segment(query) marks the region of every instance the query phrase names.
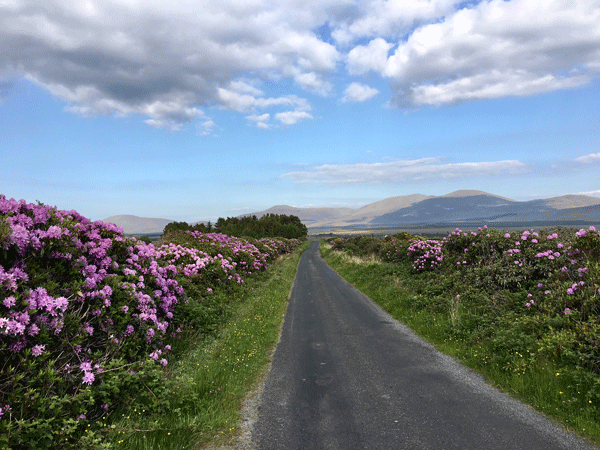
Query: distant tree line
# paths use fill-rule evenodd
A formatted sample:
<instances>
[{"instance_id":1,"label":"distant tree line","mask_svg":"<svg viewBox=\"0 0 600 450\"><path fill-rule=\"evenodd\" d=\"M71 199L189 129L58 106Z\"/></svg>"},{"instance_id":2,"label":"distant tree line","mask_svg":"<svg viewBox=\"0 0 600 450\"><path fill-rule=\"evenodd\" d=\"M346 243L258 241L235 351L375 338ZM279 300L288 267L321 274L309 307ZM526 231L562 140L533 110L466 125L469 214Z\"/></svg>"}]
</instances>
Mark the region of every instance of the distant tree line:
<instances>
[{"instance_id":1,"label":"distant tree line","mask_svg":"<svg viewBox=\"0 0 600 450\"><path fill-rule=\"evenodd\" d=\"M185 222L172 222L167 224L163 232L165 234L179 230L197 230L204 233L217 232L239 237L244 236L258 239L265 237L305 238L308 232L307 228L300 220L297 216L291 215L267 214L258 219L255 215L249 216L237 217L219 218L214 225L210 222L191 225Z\"/></svg>"}]
</instances>

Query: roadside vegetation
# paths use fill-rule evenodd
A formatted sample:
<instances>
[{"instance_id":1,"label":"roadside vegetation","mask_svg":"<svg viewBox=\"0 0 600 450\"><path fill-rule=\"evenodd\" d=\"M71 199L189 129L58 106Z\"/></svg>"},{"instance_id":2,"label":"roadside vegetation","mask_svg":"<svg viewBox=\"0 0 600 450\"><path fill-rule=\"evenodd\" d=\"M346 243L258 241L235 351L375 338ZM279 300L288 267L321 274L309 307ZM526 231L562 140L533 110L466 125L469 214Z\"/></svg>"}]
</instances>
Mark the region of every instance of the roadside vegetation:
<instances>
[{"instance_id":1,"label":"roadside vegetation","mask_svg":"<svg viewBox=\"0 0 600 450\"><path fill-rule=\"evenodd\" d=\"M92 222L73 211L60 211L53 207L0 197L0 449L191 449L217 435L232 436L244 393L251 389L276 340L304 240L269 237L245 238L192 230L172 230L156 245L125 236L120 228L100 222Z\"/></svg>"},{"instance_id":2,"label":"roadside vegetation","mask_svg":"<svg viewBox=\"0 0 600 450\"><path fill-rule=\"evenodd\" d=\"M442 239L429 239L404 233L379 239L371 237L332 238L321 241L322 255L329 265L388 312L440 349L485 376L492 384L574 430L600 444L600 233L593 227L581 230L562 228L505 232L485 227L468 233L458 229Z\"/></svg>"},{"instance_id":3,"label":"roadside vegetation","mask_svg":"<svg viewBox=\"0 0 600 450\"><path fill-rule=\"evenodd\" d=\"M307 227L300 220L297 216L290 215L266 214L259 219L255 215L251 216L219 218L214 225L210 221L205 224L201 223L190 225L185 222L172 222L167 225L164 230L165 234L178 230L189 231L199 231L203 233L218 232L231 236L259 238L266 237L305 238L307 235Z\"/></svg>"}]
</instances>

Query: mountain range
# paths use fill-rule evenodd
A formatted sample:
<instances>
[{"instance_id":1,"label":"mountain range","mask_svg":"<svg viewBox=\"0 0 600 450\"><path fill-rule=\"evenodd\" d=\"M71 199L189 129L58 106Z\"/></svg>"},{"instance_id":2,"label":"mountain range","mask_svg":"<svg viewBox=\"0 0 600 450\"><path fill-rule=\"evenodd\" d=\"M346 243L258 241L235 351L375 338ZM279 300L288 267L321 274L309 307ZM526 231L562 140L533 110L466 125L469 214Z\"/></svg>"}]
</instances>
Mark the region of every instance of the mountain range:
<instances>
[{"instance_id":1,"label":"mountain range","mask_svg":"<svg viewBox=\"0 0 600 450\"><path fill-rule=\"evenodd\" d=\"M334 207L310 208L301 208L284 205L276 205L266 210L243 215L260 217L265 214L275 214L296 215L309 229L324 228L336 228L354 226L404 226L417 224L428 225L471 222L476 225L480 223L488 223L500 225L504 222L593 222L600 225L600 198L582 195L571 195L526 201L518 201L481 191L473 190L460 190L441 196L436 196L417 194L387 198L358 208L338 208ZM127 234L160 233L171 220L143 218L129 215L107 217L103 222L112 222L122 227Z\"/></svg>"},{"instance_id":2,"label":"mountain range","mask_svg":"<svg viewBox=\"0 0 600 450\"><path fill-rule=\"evenodd\" d=\"M365 226L427 224L431 225L458 222L517 222L554 221L558 222L571 221L595 221L600 223L600 198L582 195L568 195L545 199L537 199L529 201L518 201L481 191L471 190L460 190L441 196L429 196L420 194L392 197L366 205L358 209L346 208L297 208L279 205L260 212L245 214L260 217L264 214L292 214L298 216L308 228L332 228L354 226Z\"/></svg>"}]
</instances>

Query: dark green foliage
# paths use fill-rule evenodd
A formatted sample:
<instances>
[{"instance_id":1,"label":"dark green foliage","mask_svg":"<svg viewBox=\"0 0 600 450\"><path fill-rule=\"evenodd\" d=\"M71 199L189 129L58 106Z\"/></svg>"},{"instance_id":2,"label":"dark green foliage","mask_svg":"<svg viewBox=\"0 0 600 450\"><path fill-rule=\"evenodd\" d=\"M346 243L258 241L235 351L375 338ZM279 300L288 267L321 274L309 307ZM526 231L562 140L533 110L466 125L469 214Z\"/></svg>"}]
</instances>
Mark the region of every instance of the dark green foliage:
<instances>
[{"instance_id":1,"label":"dark green foliage","mask_svg":"<svg viewBox=\"0 0 600 450\"><path fill-rule=\"evenodd\" d=\"M165 228L163 233L166 234L178 231L199 231L203 233L219 232L230 236L247 237L258 239L265 237L277 237L302 239L306 238L308 231L306 227L297 216L291 215L266 214L259 219L255 216L251 216L219 218L214 225L209 221L206 225L201 223L192 226L184 222L173 222L168 224Z\"/></svg>"},{"instance_id":2,"label":"dark green foliage","mask_svg":"<svg viewBox=\"0 0 600 450\"><path fill-rule=\"evenodd\" d=\"M266 237L305 238L308 232L306 227L297 216L291 215L266 214L259 219L255 216L231 217L226 219L220 218L216 222L215 227L218 232L233 236L241 236L252 237L256 239Z\"/></svg>"}]
</instances>

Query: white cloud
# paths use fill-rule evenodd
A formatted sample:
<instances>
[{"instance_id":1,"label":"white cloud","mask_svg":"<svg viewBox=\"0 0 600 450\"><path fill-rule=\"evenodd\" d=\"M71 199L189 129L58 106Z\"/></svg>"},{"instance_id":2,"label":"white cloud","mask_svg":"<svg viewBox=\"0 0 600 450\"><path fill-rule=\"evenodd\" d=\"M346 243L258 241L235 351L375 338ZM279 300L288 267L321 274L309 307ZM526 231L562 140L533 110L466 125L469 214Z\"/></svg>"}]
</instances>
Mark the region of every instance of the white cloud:
<instances>
[{"instance_id":1,"label":"white cloud","mask_svg":"<svg viewBox=\"0 0 600 450\"><path fill-rule=\"evenodd\" d=\"M296 75L294 77L295 82L304 89L312 92L322 96L326 96L331 90L333 86L330 82L324 80L318 75L314 72L309 72L307 73L299 73Z\"/></svg>"},{"instance_id":2,"label":"white cloud","mask_svg":"<svg viewBox=\"0 0 600 450\"><path fill-rule=\"evenodd\" d=\"M200 135L207 136L207 135L211 135L213 133L213 129L216 125L214 121L212 119L208 119L201 123L199 127L198 127Z\"/></svg>"},{"instance_id":3,"label":"white cloud","mask_svg":"<svg viewBox=\"0 0 600 450\"><path fill-rule=\"evenodd\" d=\"M261 90L252 85L240 80L235 81L230 81L230 88L235 91L239 93L245 93L249 94L253 96L263 96L266 94Z\"/></svg>"},{"instance_id":4,"label":"white cloud","mask_svg":"<svg viewBox=\"0 0 600 450\"><path fill-rule=\"evenodd\" d=\"M360 75L372 70L376 72L384 72L388 58L388 52L394 46L381 38L376 38L369 42L368 46L356 46L348 53L347 60L347 65L349 73L353 75Z\"/></svg>"},{"instance_id":5,"label":"white cloud","mask_svg":"<svg viewBox=\"0 0 600 450\"><path fill-rule=\"evenodd\" d=\"M235 91L222 88L218 88L217 91L218 95L218 99L220 103L224 107L235 111L242 112L247 112L252 110L256 103L256 99L253 95L247 94L241 94Z\"/></svg>"},{"instance_id":6,"label":"white cloud","mask_svg":"<svg viewBox=\"0 0 600 450\"><path fill-rule=\"evenodd\" d=\"M426 105L454 104L469 100L479 100L503 97L507 95L518 96L525 96L553 90L575 87L586 83L590 80L588 76L557 77L550 74L539 76L521 71L514 71L500 72L495 69L487 73L482 73L469 77L465 77L446 83L441 83L434 85L422 85L410 89L410 103L417 106ZM405 104L407 99L400 94L397 98L399 104Z\"/></svg>"},{"instance_id":7,"label":"white cloud","mask_svg":"<svg viewBox=\"0 0 600 450\"><path fill-rule=\"evenodd\" d=\"M304 119L311 119L314 117L307 111L311 110L310 104L304 99L294 95L290 95L274 98L255 97L247 94L240 94L236 92L222 88L218 89L220 101L226 108L240 112L254 112L260 109L280 107L294 107L294 110L275 113L274 118L285 125L292 125ZM263 129L271 128L271 125L267 123L271 114L265 113L261 115L253 114L246 116L246 119L256 123L256 126Z\"/></svg>"},{"instance_id":8,"label":"white cloud","mask_svg":"<svg viewBox=\"0 0 600 450\"><path fill-rule=\"evenodd\" d=\"M257 127L264 129L268 129L272 126L269 125L270 114L268 113L264 113L266 114L258 115L254 115L246 116L245 118L250 121L255 123Z\"/></svg>"},{"instance_id":9,"label":"white cloud","mask_svg":"<svg viewBox=\"0 0 600 450\"><path fill-rule=\"evenodd\" d=\"M293 125L305 119L313 119L312 115L305 111L285 111L287 112L276 113L274 117L275 119L280 121L283 125Z\"/></svg>"},{"instance_id":10,"label":"white cloud","mask_svg":"<svg viewBox=\"0 0 600 450\"><path fill-rule=\"evenodd\" d=\"M310 106L300 106L300 100L262 90L262 82L293 81L298 88L325 97L335 90L334 81L345 77L337 71L346 70L351 76L373 72L389 80L394 95L389 104L399 106L450 104L513 95L527 95L580 86L600 76L600 3L596 0L526 0L465 2L456 0L293 0L278 2L224 0L220 1L88 0L74 3L67 0L5 0L0 2L0 82L10 77L26 77L68 103L67 110L81 115L143 115L149 125L178 129L192 120L202 119L207 107L224 107L243 114L257 114L256 109L289 106L297 117L310 115ZM326 42L314 31L327 23L334 43ZM0 93L5 98L10 85Z\"/></svg>"},{"instance_id":11,"label":"white cloud","mask_svg":"<svg viewBox=\"0 0 600 450\"><path fill-rule=\"evenodd\" d=\"M11 70L50 90L53 95L69 103L68 111L80 114L143 114L158 102L167 102L166 98L176 97L179 107L148 117L146 123L155 126L167 126L176 129L202 114L202 109L212 106L224 106L240 112L250 112L256 98L266 96L259 86L260 81L275 76L292 79L303 89L325 96L333 87L326 77L336 69L341 56L335 46L318 38L313 31L350 0L338 0L306 2L294 1L284 4L244 1L201 2L190 0L174 2L119 0L87 0L76 5L66 0L0 2L0 81ZM239 94L235 98L222 90Z\"/></svg>"},{"instance_id":12,"label":"white cloud","mask_svg":"<svg viewBox=\"0 0 600 450\"><path fill-rule=\"evenodd\" d=\"M399 39L416 25L436 20L451 12L459 2L451 0L377 0L368 2L358 2L362 9L349 20L342 20L331 34L339 44L348 44L358 39L382 36L387 36Z\"/></svg>"},{"instance_id":13,"label":"white cloud","mask_svg":"<svg viewBox=\"0 0 600 450\"><path fill-rule=\"evenodd\" d=\"M344 102L362 102L368 100L372 98L380 92L376 89L356 82L353 82L348 86L344 92L344 96L341 101Z\"/></svg>"},{"instance_id":14,"label":"white cloud","mask_svg":"<svg viewBox=\"0 0 600 450\"><path fill-rule=\"evenodd\" d=\"M428 157L416 160L400 160L382 163L339 165L326 165L318 166L308 170L292 172L281 175L281 178L289 178L298 183L347 184L383 183L394 182L405 179L440 178L452 178L513 173L522 171L525 167L522 162L515 160L510 160L487 162L476 162L441 164L439 158Z\"/></svg>"},{"instance_id":15,"label":"white cloud","mask_svg":"<svg viewBox=\"0 0 600 450\"><path fill-rule=\"evenodd\" d=\"M492 0L479 3L471 9L463 9L446 17L443 21L418 27L405 41L400 43L380 73L389 79L395 94L392 104L403 106L448 103L515 95L528 95L579 86L598 76L597 66L600 61L600 6L599 2L565 0L544 2L544 6L530 0ZM372 65L374 71L380 68L380 62ZM368 70L368 65L362 64L361 70Z\"/></svg>"},{"instance_id":16,"label":"white cloud","mask_svg":"<svg viewBox=\"0 0 600 450\"><path fill-rule=\"evenodd\" d=\"M597 154L591 154L579 157L574 160L578 162L587 164L600 163L600 153L595 153Z\"/></svg>"}]
</instances>

